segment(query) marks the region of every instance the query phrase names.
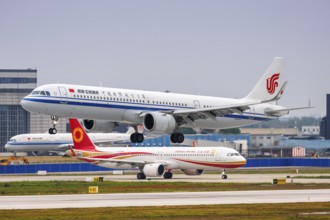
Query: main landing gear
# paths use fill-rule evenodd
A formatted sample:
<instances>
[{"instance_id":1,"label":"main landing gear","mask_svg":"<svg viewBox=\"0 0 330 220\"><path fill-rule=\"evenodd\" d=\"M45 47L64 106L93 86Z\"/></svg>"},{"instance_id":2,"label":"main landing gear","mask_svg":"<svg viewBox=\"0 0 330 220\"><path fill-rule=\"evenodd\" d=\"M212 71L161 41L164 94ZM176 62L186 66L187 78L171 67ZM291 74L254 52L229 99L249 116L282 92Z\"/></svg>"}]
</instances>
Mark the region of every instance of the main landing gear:
<instances>
[{"instance_id":1,"label":"main landing gear","mask_svg":"<svg viewBox=\"0 0 330 220\"><path fill-rule=\"evenodd\" d=\"M227 179L227 175L226 174L225 169L223 169L222 174L222 179Z\"/></svg>"},{"instance_id":2,"label":"main landing gear","mask_svg":"<svg viewBox=\"0 0 330 220\"><path fill-rule=\"evenodd\" d=\"M141 172L137 174L137 179L142 180L142 179L146 179L146 177L144 173L142 172Z\"/></svg>"},{"instance_id":3,"label":"main landing gear","mask_svg":"<svg viewBox=\"0 0 330 220\"><path fill-rule=\"evenodd\" d=\"M132 143L140 143L144 141L144 135L141 133L137 132L137 128L135 126L135 132L131 134L130 139ZM184 139L184 135L183 134L179 132L176 132L171 134L170 139L172 143L183 143Z\"/></svg>"},{"instance_id":4,"label":"main landing gear","mask_svg":"<svg viewBox=\"0 0 330 220\"><path fill-rule=\"evenodd\" d=\"M57 132L56 125L59 118L56 116L51 116L52 124L53 124L53 128L49 128L49 134L56 134Z\"/></svg>"},{"instance_id":5,"label":"main landing gear","mask_svg":"<svg viewBox=\"0 0 330 220\"><path fill-rule=\"evenodd\" d=\"M173 175L172 172L168 171L163 174L164 179L172 179ZM146 177L144 173L142 172L141 172L137 174L137 179L140 180L146 179Z\"/></svg>"},{"instance_id":6,"label":"main landing gear","mask_svg":"<svg viewBox=\"0 0 330 220\"><path fill-rule=\"evenodd\" d=\"M134 133L132 133L130 137L131 142L134 143L140 143L144 141L144 137L143 134L136 132Z\"/></svg>"},{"instance_id":7,"label":"main landing gear","mask_svg":"<svg viewBox=\"0 0 330 220\"><path fill-rule=\"evenodd\" d=\"M182 143L184 140L184 135L182 133L176 132L170 135L172 136L170 138L172 143Z\"/></svg>"},{"instance_id":8,"label":"main landing gear","mask_svg":"<svg viewBox=\"0 0 330 220\"><path fill-rule=\"evenodd\" d=\"M172 179L173 175L172 172L168 171L166 172L165 172L163 176L165 180L166 179Z\"/></svg>"}]
</instances>

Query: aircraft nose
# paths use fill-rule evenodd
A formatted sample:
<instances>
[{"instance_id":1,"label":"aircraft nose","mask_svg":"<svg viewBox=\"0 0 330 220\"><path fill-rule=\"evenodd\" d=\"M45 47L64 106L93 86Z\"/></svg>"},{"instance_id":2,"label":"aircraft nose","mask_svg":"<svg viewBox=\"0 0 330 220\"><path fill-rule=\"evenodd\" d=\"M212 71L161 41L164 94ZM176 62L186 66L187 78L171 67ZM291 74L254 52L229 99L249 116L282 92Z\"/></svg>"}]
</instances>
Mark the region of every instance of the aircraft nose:
<instances>
[{"instance_id":1,"label":"aircraft nose","mask_svg":"<svg viewBox=\"0 0 330 220\"><path fill-rule=\"evenodd\" d=\"M241 156L240 157L242 158L240 158L243 164L242 165L242 166L246 165L247 161L245 157Z\"/></svg>"},{"instance_id":2,"label":"aircraft nose","mask_svg":"<svg viewBox=\"0 0 330 220\"><path fill-rule=\"evenodd\" d=\"M11 145L7 142L4 147L7 151L12 151L12 145Z\"/></svg>"},{"instance_id":3,"label":"aircraft nose","mask_svg":"<svg viewBox=\"0 0 330 220\"><path fill-rule=\"evenodd\" d=\"M24 97L21 101L21 105L25 110L30 111L32 110L32 106L30 101L28 101L27 97Z\"/></svg>"}]
</instances>

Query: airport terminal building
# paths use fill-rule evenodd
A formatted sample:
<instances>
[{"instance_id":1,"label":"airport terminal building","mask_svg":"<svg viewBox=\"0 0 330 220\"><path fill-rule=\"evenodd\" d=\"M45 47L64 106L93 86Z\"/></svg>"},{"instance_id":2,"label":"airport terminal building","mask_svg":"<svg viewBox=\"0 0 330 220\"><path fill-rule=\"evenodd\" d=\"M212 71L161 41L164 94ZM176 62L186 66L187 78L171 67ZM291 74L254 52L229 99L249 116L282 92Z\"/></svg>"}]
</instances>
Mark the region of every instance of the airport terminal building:
<instances>
[{"instance_id":1,"label":"airport terminal building","mask_svg":"<svg viewBox=\"0 0 330 220\"><path fill-rule=\"evenodd\" d=\"M20 102L22 98L30 93L33 89L37 87L37 69L0 69L0 152L5 152L4 146L9 139L17 134L32 133L45 133L51 125L50 116L39 115L30 113L21 107ZM66 120L62 119L58 124L57 128L59 132L66 132Z\"/></svg>"}]
</instances>

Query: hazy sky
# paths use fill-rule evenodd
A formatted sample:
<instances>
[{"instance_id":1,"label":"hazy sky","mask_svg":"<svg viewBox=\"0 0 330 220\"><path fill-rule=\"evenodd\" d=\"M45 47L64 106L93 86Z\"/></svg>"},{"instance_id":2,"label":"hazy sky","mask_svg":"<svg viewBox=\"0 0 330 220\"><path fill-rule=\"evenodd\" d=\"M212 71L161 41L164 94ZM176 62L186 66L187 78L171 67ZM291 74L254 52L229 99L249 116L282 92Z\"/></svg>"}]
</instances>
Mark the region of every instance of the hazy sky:
<instances>
[{"instance_id":1,"label":"hazy sky","mask_svg":"<svg viewBox=\"0 0 330 220\"><path fill-rule=\"evenodd\" d=\"M330 92L330 1L326 0L271 0L183 1L178 0L156 1L124 1L100 1L65 0L47 1L0 0L0 68L37 68L39 85L57 82L88 85L99 85L124 88L163 91L168 90L174 92L229 97L244 97L252 88L276 56L287 57L286 76L289 81L286 91L279 104L289 107L307 106L309 98L316 108L292 113L291 115L324 115L326 94Z\"/></svg>"}]
</instances>

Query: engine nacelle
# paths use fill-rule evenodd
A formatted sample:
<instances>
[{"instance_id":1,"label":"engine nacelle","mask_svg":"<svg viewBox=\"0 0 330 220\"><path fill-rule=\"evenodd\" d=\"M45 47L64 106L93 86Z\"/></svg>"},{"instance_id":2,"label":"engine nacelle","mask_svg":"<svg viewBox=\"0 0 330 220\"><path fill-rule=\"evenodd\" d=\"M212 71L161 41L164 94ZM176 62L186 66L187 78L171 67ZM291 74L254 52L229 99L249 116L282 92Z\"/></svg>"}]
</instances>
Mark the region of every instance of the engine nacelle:
<instances>
[{"instance_id":1,"label":"engine nacelle","mask_svg":"<svg viewBox=\"0 0 330 220\"><path fill-rule=\"evenodd\" d=\"M182 169L183 172L187 175L202 175L204 172L204 170L198 169Z\"/></svg>"},{"instance_id":2,"label":"engine nacelle","mask_svg":"<svg viewBox=\"0 0 330 220\"><path fill-rule=\"evenodd\" d=\"M89 132L101 132L108 133L113 131L113 129L118 125L114 122L102 120L92 120L84 119L82 122L82 124L85 130Z\"/></svg>"},{"instance_id":3,"label":"engine nacelle","mask_svg":"<svg viewBox=\"0 0 330 220\"><path fill-rule=\"evenodd\" d=\"M149 131L161 133L171 133L177 128L177 124L175 118L171 115L163 113L156 112L152 112L145 115L143 121L143 125L146 130Z\"/></svg>"},{"instance_id":4,"label":"engine nacelle","mask_svg":"<svg viewBox=\"0 0 330 220\"><path fill-rule=\"evenodd\" d=\"M147 176L154 177L158 177L163 175L165 171L165 169L164 165L160 164L146 164L143 169L143 173Z\"/></svg>"}]
</instances>

